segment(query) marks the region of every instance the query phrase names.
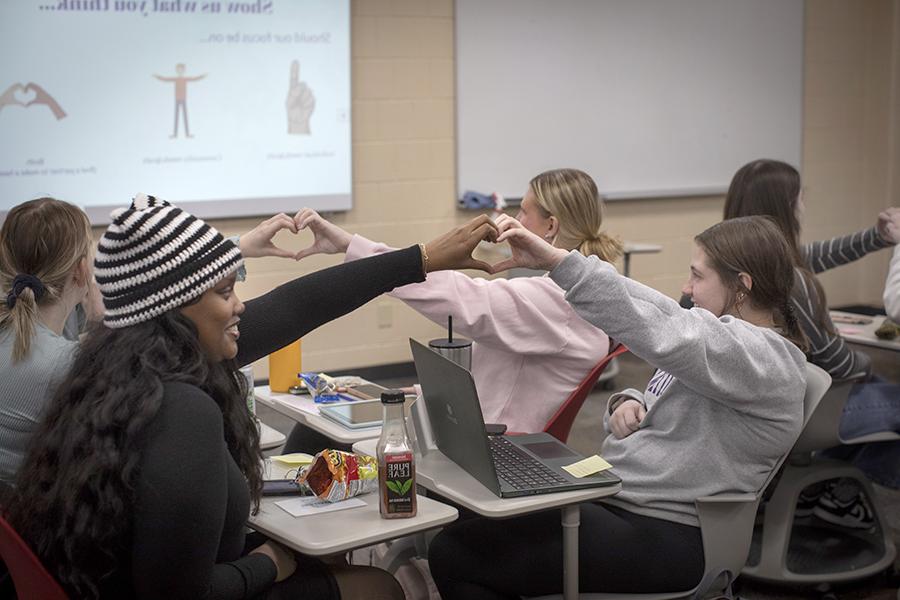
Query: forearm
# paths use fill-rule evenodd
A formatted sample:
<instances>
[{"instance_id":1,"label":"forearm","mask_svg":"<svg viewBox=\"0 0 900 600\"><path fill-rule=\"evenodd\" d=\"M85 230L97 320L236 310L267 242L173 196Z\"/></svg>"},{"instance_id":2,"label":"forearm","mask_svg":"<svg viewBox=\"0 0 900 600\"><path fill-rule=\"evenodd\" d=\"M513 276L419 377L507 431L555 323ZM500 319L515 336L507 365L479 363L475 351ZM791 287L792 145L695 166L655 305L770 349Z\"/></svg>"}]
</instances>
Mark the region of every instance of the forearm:
<instances>
[{"instance_id":1,"label":"forearm","mask_svg":"<svg viewBox=\"0 0 900 600\"><path fill-rule=\"evenodd\" d=\"M260 297L246 303L246 309L241 318L241 336L237 360L240 365L248 364L290 343L322 325L354 310L374 298L399 286L424 280L420 247L414 247L328 268L293 280Z\"/></svg>"},{"instance_id":2,"label":"forearm","mask_svg":"<svg viewBox=\"0 0 900 600\"><path fill-rule=\"evenodd\" d=\"M844 265L859 259L869 253L892 246L890 242L884 240L878 233L877 228L873 227L850 235L837 237L827 240L817 241L803 246L802 253L808 267L815 273L819 273L835 267Z\"/></svg>"},{"instance_id":3,"label":"forearm","mask_svg":"<svg viewBox=\"0 0 900 600\"><path fill-rule=\"evenodd\" d=\"M453 271L430 274L426 282L400 287L389 293L438 325L446 325L448 316L452 316L454 333L494 347L523 354L545 354L558 353L567 345L570 320L576 318L565 300L561 289L547 278L520 278L512 280L501 278L490 280ZM386 246L355 235L348 248L346 257L347 261L391 250ZM598 348L597 352L605 352L607 348Z\"/></svg>"}]
</instances>

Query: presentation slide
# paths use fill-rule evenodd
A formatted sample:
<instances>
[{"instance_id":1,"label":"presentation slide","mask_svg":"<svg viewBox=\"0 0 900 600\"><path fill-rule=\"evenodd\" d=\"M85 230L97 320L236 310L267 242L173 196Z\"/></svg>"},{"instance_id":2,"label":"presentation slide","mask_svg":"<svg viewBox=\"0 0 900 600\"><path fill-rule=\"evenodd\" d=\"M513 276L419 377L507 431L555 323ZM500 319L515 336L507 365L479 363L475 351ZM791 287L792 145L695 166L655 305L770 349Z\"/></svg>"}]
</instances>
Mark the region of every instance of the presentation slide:
<instances>
[{"instance_id":1,"label":"presentation slide","mask_svg":"<svg viewBox=\"0 0 900 600\"><path fill-rule=\"evenodd\" d=\"M349 0L5 0L0 3L0 57L0 215L20 202L42 196L56 197L83 206L95 223L108 222L111 209L127 205L138 191L159 196L205 217L236 217L296 210L306 205L321 210L348 210L352 202L350 106Z\"/></svg>"}]
</instances>

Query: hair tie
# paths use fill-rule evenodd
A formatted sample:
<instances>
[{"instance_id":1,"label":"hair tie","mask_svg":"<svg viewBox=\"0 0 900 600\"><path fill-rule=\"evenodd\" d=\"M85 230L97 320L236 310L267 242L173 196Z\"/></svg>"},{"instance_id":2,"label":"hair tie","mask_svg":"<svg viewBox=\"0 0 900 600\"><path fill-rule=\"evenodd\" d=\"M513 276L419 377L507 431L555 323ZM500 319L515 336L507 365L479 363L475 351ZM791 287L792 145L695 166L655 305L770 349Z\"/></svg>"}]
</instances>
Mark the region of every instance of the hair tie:
<instances>
[{"instance_id":1,"label":"hair tie","mask_svg":"<svg viewBox=\"0 0 900 600\"><path fill-rule=\"evenodd\" d=\"M9 310L13 309L19 296L25 288L31 288L33 292L36 301L41 299L46 292L46 288L42 282L35 276L28 274L17 274L12 281L12 290L7 294L6 303Z\"/></svg>"}]
</instances>

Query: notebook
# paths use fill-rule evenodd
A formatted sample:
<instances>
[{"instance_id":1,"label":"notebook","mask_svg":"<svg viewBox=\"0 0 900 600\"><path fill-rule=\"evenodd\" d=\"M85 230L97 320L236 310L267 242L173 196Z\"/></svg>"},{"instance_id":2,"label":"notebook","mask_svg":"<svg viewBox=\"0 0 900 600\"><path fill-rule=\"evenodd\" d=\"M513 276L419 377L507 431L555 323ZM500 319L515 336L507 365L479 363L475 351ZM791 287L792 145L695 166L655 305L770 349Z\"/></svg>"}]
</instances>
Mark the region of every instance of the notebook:
<instances>
[{"instance_id":1,"label":"notebook","mask_svg":"<svg viewBox=\"0 0 900 600\"><path fill-rule=\"evenodd\" d=\"M515 497L614 485L622 481L611 472L606 471L578 479L561 468L581 460L583 456L547 433L541 433L516 436L487 436L474 381L469 371L411 338L410 343L417 373L435 442L440 451L499 497Z\"/></svg>"}]
</instances>

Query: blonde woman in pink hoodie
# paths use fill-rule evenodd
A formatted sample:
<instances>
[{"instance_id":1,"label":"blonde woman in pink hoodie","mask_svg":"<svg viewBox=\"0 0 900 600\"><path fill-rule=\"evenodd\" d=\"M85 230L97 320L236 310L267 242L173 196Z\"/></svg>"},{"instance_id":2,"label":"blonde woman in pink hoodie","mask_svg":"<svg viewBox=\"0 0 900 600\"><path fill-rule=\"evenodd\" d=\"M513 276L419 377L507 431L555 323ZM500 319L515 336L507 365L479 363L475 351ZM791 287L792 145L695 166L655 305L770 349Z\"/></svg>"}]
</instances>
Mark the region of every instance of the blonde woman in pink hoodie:
<instances>
[{"instance_id":1,"label":"blonde woman in pink hoodie","mask_svg":"<svg viewBox=\"0 0 900 600\"><path fill-rule=\"evenodd\" d=\"M472 369L486 422L506 424L510 431L540 432L557 409L596 364L608 354L611 342L605 333L580 318L565 299L563 290L547 277L540 276L505 279L474 278L460 272L448 271L430 275L427 281L394 289L390 294L437 324L446 325L448 314L453 316L454 332L473 340ZM621 255L621 243L602 231L603 201L591 176L576 169L559 169L542 173L531 180L516 218L526 228L556 246L612 262ZM303 209L294 216L298 229L310 228L315 236L314 244L298 253L297 259L316 254L346 253L345 262L393 250L388 246L347 232L324 219L311 209ZM284 451L316 451L318 445L330 443L309 431L294 429Z\"/></svg>"}]
</instances>

